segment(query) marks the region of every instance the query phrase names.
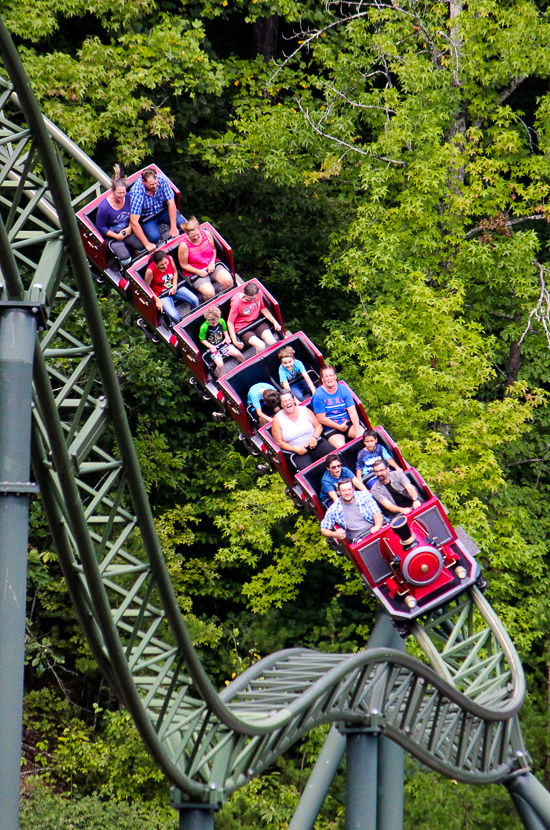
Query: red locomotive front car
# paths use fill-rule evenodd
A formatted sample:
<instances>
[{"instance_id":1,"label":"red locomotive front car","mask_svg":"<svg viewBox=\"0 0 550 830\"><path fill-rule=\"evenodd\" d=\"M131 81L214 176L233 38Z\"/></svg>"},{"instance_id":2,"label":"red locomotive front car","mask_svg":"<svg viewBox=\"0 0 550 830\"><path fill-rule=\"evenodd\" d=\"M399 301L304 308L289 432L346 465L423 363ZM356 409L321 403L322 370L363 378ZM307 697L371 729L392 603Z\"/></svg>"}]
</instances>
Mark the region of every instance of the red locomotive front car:
<instances>
[{"instance_id":1,"label":"red locomotive front car","mask_svg":"<svg viewBox=\"0 0 550 830\"><path fill-rule=\"evenodd\" d=\"M478 548L462 528L454 529L447 518L442 505L435 496L431 496L426 502L407 516L400 514L378 532L354 545L346 545L350 556L366 584L393 617L405 621L426 613L434 607L439 606L475 583L481 572L475 558Z\"/></svg>"}]
</instances>

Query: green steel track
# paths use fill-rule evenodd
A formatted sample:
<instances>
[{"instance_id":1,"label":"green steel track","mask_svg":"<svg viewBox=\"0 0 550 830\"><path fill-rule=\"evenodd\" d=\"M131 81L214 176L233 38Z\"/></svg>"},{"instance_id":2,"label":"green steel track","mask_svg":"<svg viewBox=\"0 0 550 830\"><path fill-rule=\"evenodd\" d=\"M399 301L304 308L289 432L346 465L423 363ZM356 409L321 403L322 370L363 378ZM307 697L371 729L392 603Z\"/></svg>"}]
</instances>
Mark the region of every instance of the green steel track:
<instances>
[{"instance_id":1,"label":"green steel track","mask_svg":"<svg viewBox=\"0 0 550 830\"><path fill-rule=\"evenodd\" d=\"M38 339L34 368L33 468L67 585L94 656L113 689L130 712L148 751L171 782L189 799L216 803L259 773L303 735L320 723L335 722L375 727L433 769L462 782L498 782L528 768L517 718L526 691L519 659L503 627L477 588L413 627L412 633L426 655L427 663L391 649L371 649L355 654L324 654L300 648L279 652L258 662L218 694L205 673L193 647L172 588L145 491L92 280L73 212L105 188L108 177L52 124L43 119L4 27L0 26L0 42L5 73L12 81L0 80L0 302L30 302L44 328ZM63 173L63 153L76 158L90 176L91 188L72 199Z\"/></svg>"}]
</instances>

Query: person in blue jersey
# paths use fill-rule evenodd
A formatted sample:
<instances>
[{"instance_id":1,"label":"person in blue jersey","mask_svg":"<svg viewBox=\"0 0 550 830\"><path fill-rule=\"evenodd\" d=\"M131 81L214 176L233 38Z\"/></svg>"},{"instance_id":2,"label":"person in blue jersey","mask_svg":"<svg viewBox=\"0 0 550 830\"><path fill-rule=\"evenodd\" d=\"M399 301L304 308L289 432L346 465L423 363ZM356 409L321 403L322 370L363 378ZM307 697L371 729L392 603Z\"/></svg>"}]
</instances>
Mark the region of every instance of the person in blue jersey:
<instances>
[{"instance_id":1,"label":"person in blue jersey","mask_svg":"<svg viewBox=\"0 0 550 830\"><path fill-rule=\"evenodd\" d=\"M185 219L177 210L175 203L175 193L168 179L153 168L147 168L142 171L141 176L133 185L130 191L130 224L133 232L138 238L148 252L154 251L160 239L159 223L169 224L169 237L177 237L183 230Z\"/></svg>"},{"instance_id":2,"label":"person in blue jersey","mask_svg":"<svg viewBox=\"0 0 550 830\"><path fill-rule=\"evenodd\" d=\"M370 490L376 479L373 467L375 463L380 460L385 460L395 471L400 469L390 453L384 446L378 443L376 431L369 429L363 433L363 449L358 453L356 464L356 472L358 477L365 481Z\"/></svg>"},{"instance_id":3,"label":"person in blue jersey","mask_svg":"<svg viewBox=\"0 0 550 830\"><path fill-rule=\"evenodd\" d=\"M295 352L292 346L286 346L278 352L278 358L282 361L279 370L279 379L283 387L292 393L298 402L302 402L304 398L314 394L315 388L306 371L304 364L299 360L295 358Z\"/></svg>"},{"instance_id":4,"label":"person in blue jersey","mask_svg":"<svg viewBox=\"0 0 550 830\"><path fill-rule=\"evenodd\" d=\"M253 385L249 390L247 398L247 405L253 408L260 425L263 426L271 421L275 413L279 411L280 407L280 395L273 385L267 382L261 382Z\"/></svg>"},{"instance_id":5,"label":"person in blue jersey","mask_svg":"<svg viewBox=\"0 0 550 830\"><path fill-rule=\"evenodd\" d=\"M362 539L378 531L385 521L380 508L368 492L355 492L352 480L342 479L338 484L339 497L329 508L321 523L321 534L328 538L334 538L340 541L346 540L350 543L357 543Z\"/></svg>"},{"instance_id":6,"label":"person in blue jersey","mask_svg":"<svg viewBox=\"0 0 550 830\"><path fill-rule=\"evenodd\" d=\"M356 476L348 467L344 466L338 453L332 453L326 457L326 470L322 478L320 496L321 502L327 507L338 500L337 485L340 480L347 479L351 480L356 488L360 490L366 490L365 486L360 476Z\"/></svg>"},{"instance_id":7,"label":"person in blue jersey","mask_svg":"<svg viewBox=\"0 0 550 830\"><path fill-rule=\"evenodd\" d=\"M325 366L320 370L321 386L316 389L311 401L312 408L318 419L325 429L336 430L328 439L336 449L340 449L346 442L362 435L364 429L360 424L357 411L352 394L348 387L338 381L335 369L331 366Z\"/></svg>"}]
</instances>

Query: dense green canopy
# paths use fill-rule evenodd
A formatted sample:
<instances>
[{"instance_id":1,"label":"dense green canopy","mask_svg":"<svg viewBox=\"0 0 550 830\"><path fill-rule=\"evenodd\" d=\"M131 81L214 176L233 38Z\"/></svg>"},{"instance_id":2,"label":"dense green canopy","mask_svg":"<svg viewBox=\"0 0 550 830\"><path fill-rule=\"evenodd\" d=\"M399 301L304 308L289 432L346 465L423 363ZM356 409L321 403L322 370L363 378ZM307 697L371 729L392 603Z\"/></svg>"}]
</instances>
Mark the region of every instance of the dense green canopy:
<instances>
[{"instance_id":1,"label":"dense green canopy","mask_svg":"<svg viewBox=\"0 0 550 830\"><path fill-rule=\"evenodd\" d=\"M233 246L240 274L259 277L278 296L289 328L305 330L361 396L373 423L383 423L450 510L479 542L491 599L525 660L530 692L523 723L535 769L549 785L549 491L550 298L547 287L550 163L550 20L546 5L525 0L319 3L259 0L146 0L5 2L1 6L46 114L107 170L118 160L130 171L152 159L180 185L186 213L211 219ZM332 651L360 648L372 626L374 605L347 564L328 549L313 520L295 510L275 477L258 478L255 461L242 455L232 426L212 424L207 406L190 390L181 364L143 341L128 310L107 295L101 301L155 513L183 610L209 669L220 685L258 656L297 642ZM26 733L28 767L56 789L92 797L90 811L101 821L102 799L130 800L146 811L165 802L165 788L99 678L70 609L38 503L35 508L30 565ZM407 827L438 827L443 803L447 827L510 828L512 820L499 791L473 791L439 780L411 762L407 782ZM254 783L225 808L219 827L285 827L322 737L316 733L262 781ZM342 827L341 784L337 784L317 827ZM28 827L47 826L48 801L39 791L26 807ZM74 189L85 184L81 170L67 168ZM122 757L112 749L123 742L133 749Z\"/></svg>"}]
</instances>

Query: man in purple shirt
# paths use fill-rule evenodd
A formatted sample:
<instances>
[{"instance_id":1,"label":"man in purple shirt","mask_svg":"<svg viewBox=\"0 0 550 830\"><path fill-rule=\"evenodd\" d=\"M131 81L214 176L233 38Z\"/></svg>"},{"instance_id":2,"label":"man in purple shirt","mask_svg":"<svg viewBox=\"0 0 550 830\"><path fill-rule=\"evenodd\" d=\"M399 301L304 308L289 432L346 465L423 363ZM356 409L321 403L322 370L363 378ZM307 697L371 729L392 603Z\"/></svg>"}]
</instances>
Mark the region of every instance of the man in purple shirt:
<instances>
[{"instance_id":1,"label":"man in purple shirt","mask_svg":"<svg viewBox=\"0 0 550 830\"><path fill-rule=\"evenodd\" d=\"M169 236L175 237L182 233L185 219L176 209L174 191L168 179L153 168L147 168L141 172L141 178L136 181L130 190L130 224L133 232L142 243L148 252L154 251L160 239L159 223L169 224Z\"/></svg>"}]
</instances>

